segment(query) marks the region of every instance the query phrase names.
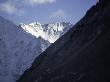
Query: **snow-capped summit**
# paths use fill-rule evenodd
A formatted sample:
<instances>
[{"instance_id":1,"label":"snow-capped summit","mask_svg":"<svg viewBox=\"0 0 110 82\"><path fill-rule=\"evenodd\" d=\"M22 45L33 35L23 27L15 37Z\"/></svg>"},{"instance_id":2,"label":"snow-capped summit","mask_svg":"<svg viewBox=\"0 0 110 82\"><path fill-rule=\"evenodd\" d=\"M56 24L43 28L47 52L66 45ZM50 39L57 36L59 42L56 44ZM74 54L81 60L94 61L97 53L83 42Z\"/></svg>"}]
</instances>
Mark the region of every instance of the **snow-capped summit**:
<instances>
[{"instance_id":1,"label":"snow-capped summit","mask_svg":"<svg viewBox=\"0 0 110 82\"><path fill-rule=\"evenodd\" d=\"M72 24L65 22L52 23L46 24L42 24L38 22L35 22L31 23L27 25L25 24L21 24L21 26L26 32L31 34L38 38L39 36L46 40L47 40L51 43L53 43L66 32L70 29L71 26L72 28Z\"/></svg>"},{"instance_id":2,"label":"snow-capped summit","mask_svg":"<svg viewBox=\"0 0 110 82\"><path fill-rule=\"evenodd\" d=\"M39 22L32 22L34 23L30 23L29 26L32 26L39 25L37 26L41 25Z\"/></svg>"},{"instance_id":3,"label":"snow-capped summit","mask_svg":"<svg viewBox=\"0 0 110 82\"><path fill-rule=\"evenodd\" d=\"M42 28L40 23L39 23L33 22L35 23L30 23L29 25L23 24L21 24L21 26L26 32L31 34L38 38L41 34L42 36Z\"/></svg>"}]
</instances>

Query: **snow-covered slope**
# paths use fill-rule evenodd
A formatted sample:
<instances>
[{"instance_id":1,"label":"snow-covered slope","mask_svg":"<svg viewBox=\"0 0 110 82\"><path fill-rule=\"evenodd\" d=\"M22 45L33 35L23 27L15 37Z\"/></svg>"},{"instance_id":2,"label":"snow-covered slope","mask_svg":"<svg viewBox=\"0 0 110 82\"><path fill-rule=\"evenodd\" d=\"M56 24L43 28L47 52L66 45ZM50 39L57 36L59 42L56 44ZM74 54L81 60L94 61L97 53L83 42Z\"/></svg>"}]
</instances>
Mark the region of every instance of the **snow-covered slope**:
<instances>
[{"instance_id":1,"label":"snow-covered slope","mask_svg":"<svg viewBox=\"0 0 110 82\"><path fill-rule=\"evenodd\" d=\"M53 43L60 37L70 29L73 25L71 23L65 22L53 23L45 24L41 24L38 22L34 22L32 23L28 24L30 25L21 24L21 26L26 32L30 33L36 37L40 37L39 36L46 40L47 40L51 43Z\"/></svg>"},{"instance_id":2,"label":"snow-covered slope","mask_svg":"<svg viewBox=\"0 0 110 82\"><path fill-rule=\"evenodd\" d=\"M1 17L0 18L0 82L15 82L15 80L19 78L19 77L25 70L31 66L31 64L36 57L42 52L52 43L67 31L69 28L66 27L71 24L67 23L57 23L42 25L39 23L35 22L28 25L24 25L24 24L21 25L22 27L14 25L13 23Z\"/></svg>"}]
</instances>

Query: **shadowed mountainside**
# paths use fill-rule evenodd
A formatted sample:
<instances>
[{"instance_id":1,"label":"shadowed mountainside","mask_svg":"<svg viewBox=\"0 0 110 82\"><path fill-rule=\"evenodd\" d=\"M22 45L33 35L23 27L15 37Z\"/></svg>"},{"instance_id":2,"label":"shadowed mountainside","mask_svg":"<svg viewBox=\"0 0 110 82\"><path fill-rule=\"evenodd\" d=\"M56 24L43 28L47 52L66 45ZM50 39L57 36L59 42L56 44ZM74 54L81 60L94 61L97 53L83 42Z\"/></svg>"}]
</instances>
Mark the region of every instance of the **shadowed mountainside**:
<instances>
[{"instance_id":1,"label":"shadowed mountainside","mask_svg":"<svg viewBox=\"0 0 110 82\"><path fill-rule=\"evenodd\" d=\"M110 82L109 76L110 72L109 69L110 69L109 65L110 65L110 25L110 0L99 0L99 2L91 8L81 20L72 28L63 36L53 44L45 51L36 58L32 65L30 69L26 70L19 80L16 82Z\"/></svg>"}]
</instances>

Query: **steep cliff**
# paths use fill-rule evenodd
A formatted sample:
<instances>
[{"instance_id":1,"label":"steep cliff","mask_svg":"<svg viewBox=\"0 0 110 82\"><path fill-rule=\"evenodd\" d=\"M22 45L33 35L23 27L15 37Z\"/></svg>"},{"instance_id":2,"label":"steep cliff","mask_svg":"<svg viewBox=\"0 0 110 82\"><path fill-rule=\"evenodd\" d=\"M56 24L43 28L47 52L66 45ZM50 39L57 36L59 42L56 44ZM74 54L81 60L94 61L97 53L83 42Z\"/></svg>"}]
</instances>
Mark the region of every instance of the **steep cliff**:
<instances>
[{"instance_id":1,"label":"steep cliff","mask_svg":"<svg viewBox=\"0 0 110 82\"><path fill-rule=\"evenodd\" d=\"M81 20L72 28L63 36L47 49L38 57L36 58L31 67L32 68L27 69L21 77L17 82L110 82L110 75L109 77L110 72L109 69L110 69L109 65L110 65L110 25L110 0L99 0L99 2L91 8Z\"/></svg>"}]
</instances>

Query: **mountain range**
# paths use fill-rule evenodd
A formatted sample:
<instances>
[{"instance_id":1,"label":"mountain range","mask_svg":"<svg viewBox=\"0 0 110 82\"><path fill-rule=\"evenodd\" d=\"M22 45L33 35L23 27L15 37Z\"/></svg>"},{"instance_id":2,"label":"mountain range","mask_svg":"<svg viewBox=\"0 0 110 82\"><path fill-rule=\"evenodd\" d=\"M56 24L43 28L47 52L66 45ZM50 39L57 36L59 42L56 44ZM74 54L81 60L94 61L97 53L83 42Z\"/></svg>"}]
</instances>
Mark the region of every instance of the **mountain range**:
<instances>
[{"instance_id":1,"label":"mountain range","mask_svg":"<svg viewBox=\"0 0 110 82\"><path fill-rule=\"evenodd\" d=\"M110 62L110 0L99 0L96 5L92 6L87 12L85 16L74 26L65 34L63 36L50 46L42 53L35 59L30 68L26 70L17 82L110 82L110 66L109 68Z\"/></svg>"},{"instance_id":2,"label":"mountain range","mask_svg":"<svg viewBox=\"0 0 110 82\"><path fill-rule=\"evenodd\" d=\"M21 24L18 26L14 24L10 21L0 16L0 82L15 82L24 71L30 67L35 58L60 37L70 29L72 24L63 22L61 23L54 23L42 25L39 23L35 22L28 25L22 24Z\"/></svg>"},{"instance_id":3,"label":"mountain range","mask_svg":"<svg viewBox=\"0 0 110 82\"><path fill-rule=\"evenodd\" d=\"M60 37L68 31L73 25L71 23L67 22L61 22L53 23L45 24L41 24L38 22L34 22L27 25L22 23L19 25L28 33L29 33L38 38L39 36L48 41L51 43L53 43Z\"/></svg>"}]
</instances>

